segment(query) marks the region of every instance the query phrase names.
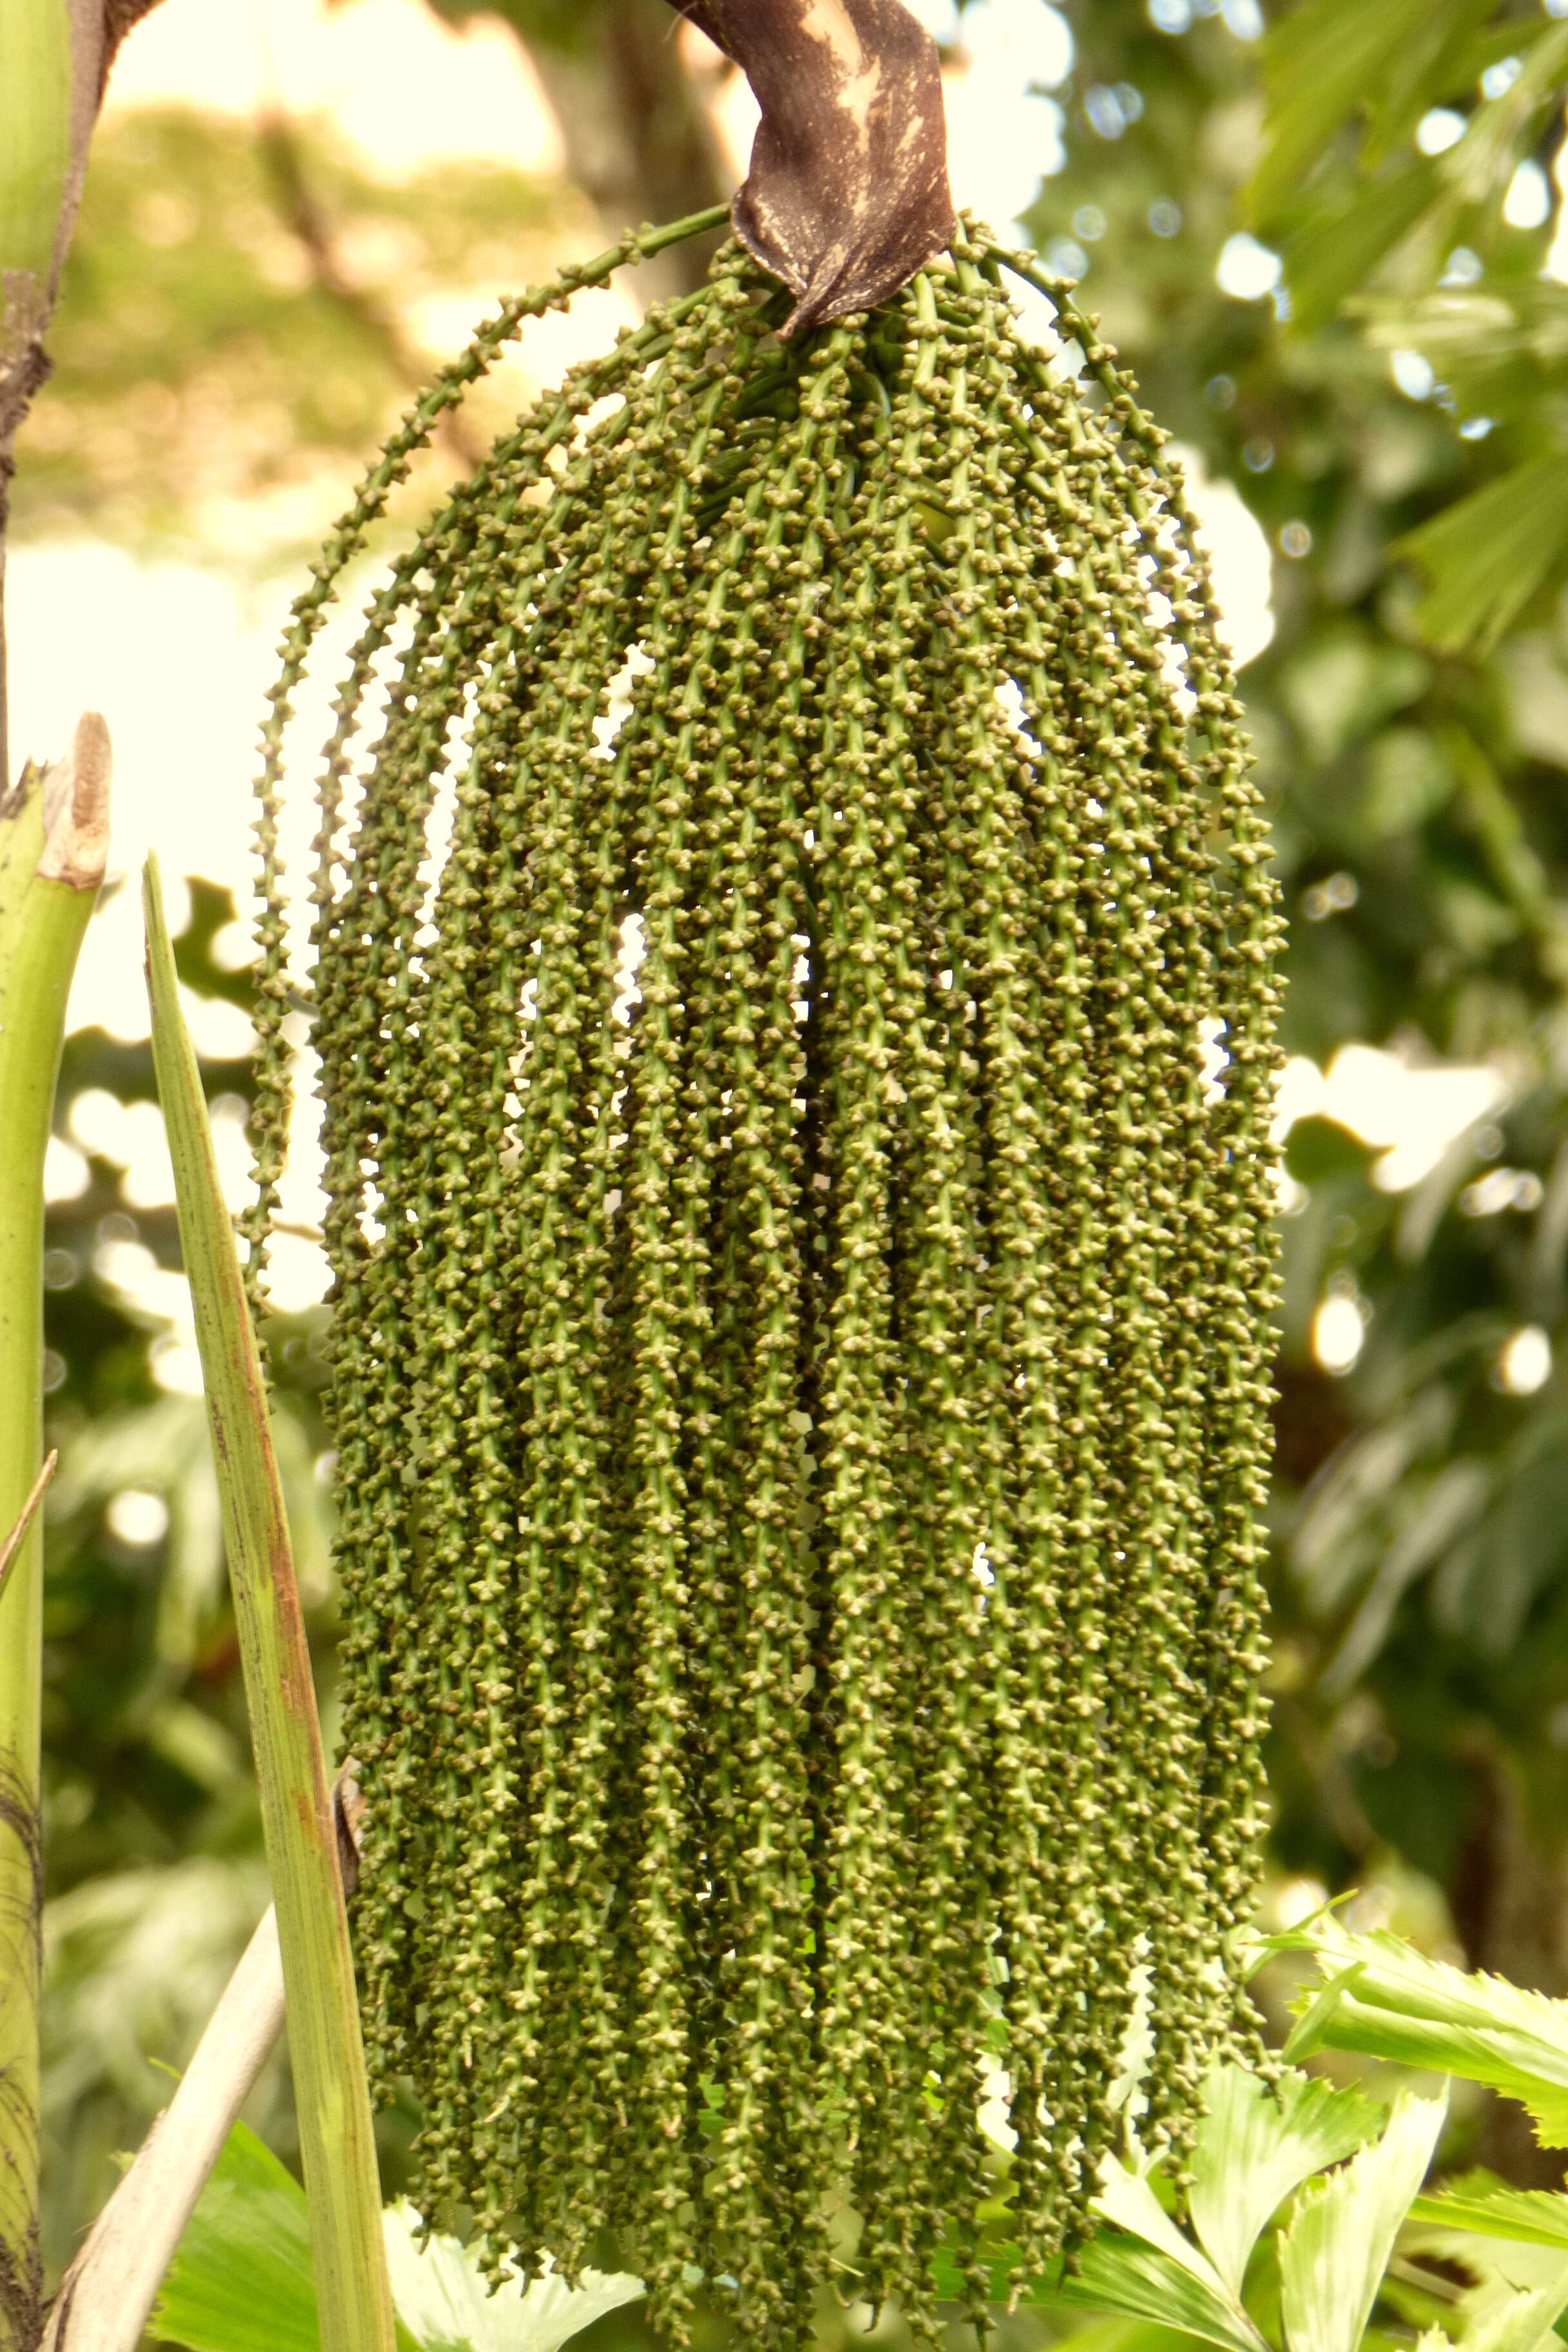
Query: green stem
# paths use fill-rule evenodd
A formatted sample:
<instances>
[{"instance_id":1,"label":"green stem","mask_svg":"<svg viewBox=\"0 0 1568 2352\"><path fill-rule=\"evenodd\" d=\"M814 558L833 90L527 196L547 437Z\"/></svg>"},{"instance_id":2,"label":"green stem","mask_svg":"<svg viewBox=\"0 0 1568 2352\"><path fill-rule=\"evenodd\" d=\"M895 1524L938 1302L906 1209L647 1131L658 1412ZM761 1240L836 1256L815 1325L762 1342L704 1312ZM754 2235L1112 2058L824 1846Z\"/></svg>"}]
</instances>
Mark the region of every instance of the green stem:
<instances>
[{"instance_id":1,"label":"green stem","mask_svg":"<svg viewBox=\"0 0 1568 2352\"><path fill-rule=\"evenodd\" d=\"M107 830L108 746L102 721L84 719L71 759L41 775L29 765L10 795L0 789L0 1528L8 1532L24 1516L43 1461L43 1176L72 972L102 875ZM42 1535L36 1516L23 1536L0 1594L0 2352L31 2352L37 2338L40 2286L37 2232L41 1839L39 1809L42 1638Z\"/></svg>"},{"instance_id":2,"label":"green stem","mask_svg":"<svg viewBox=\"0 0 1568 2352\"><path fill-rule=\"evenodd\" d=\"M25 272L37 282L40 310L48 303L62 211L72 163L71 119L73 90L72 30L67 0L0 0L0 50L6 61L5 100L0 112L0 270L7 278Z\"/></svg>"},{"instance_id":3,"label":"green stem","mask_svg":"<svg viewBox=\"0 0 1568 2352\"><path fill-rule=\"evenodd\" d=\"M44 374L43 335L53 302L64 240L72 213L74 63L68 0L0 0L0 799L10 784L4 624L5 551L14 435Z\"/></svg>"},{"instance_id":4,"label":"green stem","mask_svg":"<svg viewBox=\"0 0 1568 2352\"><path fill-rule=\"evenodd\" d=\"M182 1018L155 860L148 859L143 886L154 1063L174 1173L180 1232L203 1367L269 1868L276 1903L322 2352L395 2352L395 2321L381 2221L380 2192L352 1958L311 1675L257 1344L247 1307L232 1223L223 1197L195 1051Z\"/></svg>"}]
</instances>

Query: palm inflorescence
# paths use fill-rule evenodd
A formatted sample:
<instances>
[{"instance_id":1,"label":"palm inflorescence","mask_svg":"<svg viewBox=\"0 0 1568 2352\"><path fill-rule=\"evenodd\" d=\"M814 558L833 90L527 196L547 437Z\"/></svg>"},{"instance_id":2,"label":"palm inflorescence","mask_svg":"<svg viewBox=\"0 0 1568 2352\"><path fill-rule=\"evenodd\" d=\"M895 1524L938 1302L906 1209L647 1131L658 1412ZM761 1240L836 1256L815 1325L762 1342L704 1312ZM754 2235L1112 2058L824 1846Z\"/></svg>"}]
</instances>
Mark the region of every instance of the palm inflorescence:
<instances>
[{"instance_id":1,"label":"palm inflorescence","mask_svg":"<svg viewBox=\"0 0 1568 2352\"><path fill-rule=\"evenodd\" d=\"M975 2213L1005 2179L1026 2279L1078 2228L1121 2119L1130 2040L1153 2038L1143 2136L1178 2128L1210 2053L1240 2030L1225 1941L1249 1902L1258 1808L1275 911L1258 808L1177 471L1111 355L1057 298L1081 373L1020 334L995 249L965 231L947 262L878 310L784 342L784 299L739 249L526 415L400 559L368 610L324 772L310 1010L325 1110L348 1732L369 1802L355 1936L374 2075L417 2090L426 2209L571 2269L611 2230L679 2333L700 2281L756 2343L801 2342L815 2284L832 2274L931 2325L937 2248L984 2299ZM510 305L394 442L299 607L268 731L260 1238L280 1167L290 994L272 794L291 699L329 593L416 443L518 325L585 279ZM976 2114L1000 2098L1017 2145L1004 2165Z\"/></svg>"}]
</instances>

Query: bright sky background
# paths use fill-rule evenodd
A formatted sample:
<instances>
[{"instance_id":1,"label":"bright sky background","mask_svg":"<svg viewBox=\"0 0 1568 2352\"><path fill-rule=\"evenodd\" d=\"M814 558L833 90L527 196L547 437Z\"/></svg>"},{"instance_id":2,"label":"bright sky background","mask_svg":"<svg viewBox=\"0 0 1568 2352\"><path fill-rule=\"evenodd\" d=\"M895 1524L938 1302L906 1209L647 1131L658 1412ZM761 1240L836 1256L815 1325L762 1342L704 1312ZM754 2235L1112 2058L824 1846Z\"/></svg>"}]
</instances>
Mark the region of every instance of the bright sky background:
<instances>
[{"instance_id":1,"label":"bright sky background","mask_svg":"<svg viewBox=\"0 0 1568 2352\"><path fill-rule=\"evenodd\" d=\"M180 102L247 120L279 101L294 117L326 114L358 150L363 162L384 176L401 177L448 158L492 160L544 174L562 168L558 130L523 50L499 20L480 21L460 33L442 24L419 0L353 0L334 9L314 0L162 0L120 52L106 100L110 113Z\"/></svg>"},{"instance_id":2,"label":"bright sky background","mask_svg":"<svg viewBox=\"0 0 1568 2352\"><path fill-rule=\"evenodd\" d=\"M256 730L292 583L247 592L216 572L181 564L142 564L110 542L79 538L13 550L8 593L14 755L48 755L65 744L83 706L107 714L117 752L110 871L133 878L148 847L158 849L177 926L183 875L201 874L239 887L247 873ZM561 168L560 133L518 43L493 22L457 35L417 0L165 0L128 40L110 87L110 112L181 101L244 120L279 100L294 116L329 115L374 173L398 179L454 155L496 159L546 173ZM947 79L952 173L957 198L1005 228L1033 197L1040 171L1060 162L1061 110L1048 93L1070 70L1073 43L1065 19L1041 0L979 0L963 21L968 61ZM1389 1187L1414 1181L1496 1095L1492 1072L1411 1073L1391 1056L1357 1047L1327 1075L1293 1064L1289 1106L1325 1109L1386 1150ZM1269 547L1236 491L1193 470L1192 484L1237 662L1252 659L1271 636ZM70 1006L71 1026L99 1024L125 1040L146 1034L137 891L132 880L109 896L90 928ZM100 1271L167 1335L159 1373L172 1388L198 1384L183 1281L159 1273L133 1242L110 1245ZM129 1166L132 1194L144 1205L171 1197L166 1155L151 1107L130 1112L104 1095L78 1108L79 1139ZM521 373L543 382L612 338L628 298L612 293L530 331ZM474 288L425 305L407 323L426 349L458 346L499 289ZM277 1267L279 1303L300 1304L321 1292L320 1254L300 1241L283 1247ZM319 1208L308 1110L283 1213L309 1224ZM756 110L737 77L721 124L736 173L743 170ZM233 1054L247 1025L230 1008L190 1006L201 1045ZM236 1207L247 1189L242 1138L231 1108L218 1120L220 1149ZM298 866L313 829L307 774L286 826ZM85 1162L61 1146L50 1171L55 1192L68 1192L85 1177ZM952 0L914 0L934 32L952 34ZM321 689L317 738L327 732L326 688Z\"/></svg>"}]
</instances>

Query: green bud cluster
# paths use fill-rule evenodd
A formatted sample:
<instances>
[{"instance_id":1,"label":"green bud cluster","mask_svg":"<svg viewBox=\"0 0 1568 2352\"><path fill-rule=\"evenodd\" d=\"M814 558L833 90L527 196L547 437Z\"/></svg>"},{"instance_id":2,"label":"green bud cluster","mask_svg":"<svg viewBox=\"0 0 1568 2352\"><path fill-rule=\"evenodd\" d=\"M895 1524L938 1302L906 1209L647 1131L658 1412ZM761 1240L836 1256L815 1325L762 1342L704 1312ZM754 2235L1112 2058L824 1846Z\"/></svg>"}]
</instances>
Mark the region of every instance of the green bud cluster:
<instances>
[{"instance_id":1,"label":"green bud cluster","mask_svg":"<svg viewBox=\"0 0 1568 2352\"><path fill-rule=\"evenodd\" d=\"M700 2279L755 2344L800 2345L846 2210L858 2218L852 2291L933 2328L938 2245L984 2304L979 2212L998 2182L977 2109L1001 2092L1017 2143L1006 2173L1026 2285L1081 2228L1101 2156L1121 2137L1129 2040L1152 2042L1142 2134L1179 2138L1210 2054L1245 2032L1226 1943L1250 1904L1258 1821L1276 907L1260 814L1179 473L1112 354L1052 288L1080 376L1020 336L997 248L966 231L944 265L879 310L782 343L784 300L739 250L527 415L393 568L355 650L322 780L311 1011L325 1109L347 1733L369 1802L354 1930L374 2074L417 2089L426 2210L571 2273L611 2231L679 2336ZM268 735L259 1245L281 1162L290 1002L274 814L284 722L327 597L420 438L518 325L648 240L508 308L394 441L299 605Z\"/></svg>"}]
</instances>

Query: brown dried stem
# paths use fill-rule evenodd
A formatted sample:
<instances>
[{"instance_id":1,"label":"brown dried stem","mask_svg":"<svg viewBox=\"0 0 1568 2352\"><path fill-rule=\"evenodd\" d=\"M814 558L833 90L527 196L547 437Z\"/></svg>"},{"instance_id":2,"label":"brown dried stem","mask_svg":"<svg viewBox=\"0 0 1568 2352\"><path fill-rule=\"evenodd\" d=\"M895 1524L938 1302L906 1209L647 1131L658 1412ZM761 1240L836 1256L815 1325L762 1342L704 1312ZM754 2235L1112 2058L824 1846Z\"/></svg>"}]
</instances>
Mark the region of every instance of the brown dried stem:
<instances>
[{"instance_id":1,"label":"brown dried stem","mask_svg":"<svg viewBox=\"0 0 1568 2352\"><path fill-rule=\"evenodd\" d=\"M956 225L948 179L945 121L938 53L930 35L898 0L671 0L678 8L744 70L763 110L748 176L733 203L735 230L754 257L795 293L797 306L783 331L795 333L888 299L950 243Z\"/></svg>"}]
</instances>

